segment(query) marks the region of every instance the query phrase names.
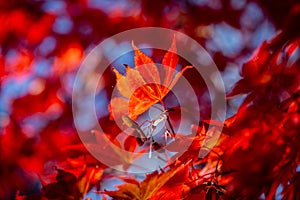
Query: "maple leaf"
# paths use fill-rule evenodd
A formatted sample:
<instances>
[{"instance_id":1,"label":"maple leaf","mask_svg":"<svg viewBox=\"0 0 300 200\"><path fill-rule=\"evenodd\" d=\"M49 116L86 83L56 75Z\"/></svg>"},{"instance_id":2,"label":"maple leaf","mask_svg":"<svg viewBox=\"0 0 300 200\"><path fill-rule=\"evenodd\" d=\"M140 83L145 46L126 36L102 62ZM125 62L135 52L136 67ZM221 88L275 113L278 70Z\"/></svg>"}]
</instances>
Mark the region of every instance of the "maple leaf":
<instances>
[{"instance_id":1,"label":"maple leaf","mask_svg":"<svg viewBox=\"0 0 300 200\"><path fill-rule=\"evenodd\" d=\"M78 178L75 174L65 171L61 169L55 168L58 173L56 176L56 182L54 182L47 184L42 179L43 186L43 190L42 188L43 193L42 197L45 197L49 199L82 199L85 194L98 182L101 180L103 172L103 168L93 167L89 167L84 164L83 168L79 171L82 171L78 174Z\"/></svg>"},{"instance_id":2,"label":"maple leaf","mask_svg":"<svg viewBox=\"0 0 300 200\"><path fill-rule=\"evenodd\" d=\"M183 197L187 194L190 189L190 188L186 183L191 181L190 176L190 171L192 162L189 162L189 164L187 164L171 178L150 198L151 200L178 199L183 199Z\"/></svg>"},{"instance_id":3,"label":"maple leaf","mask_svg":"<svg viewBox=\"0 0 300 200\"><path fill-rule=\"evenodd\" d=\"M133 162L145 153L147 149L146 148L140 149L142 150L137 151L135 142L135 138L131 137L126 138L123 145L119 144L121 143L116 139L110 140L106 137L104 133L101 133L95 130L93 130L94 135L95 133L97 143L86 143L86 147L91 151L92 151L98 156L107 161L108 162L104 164L109 164L109 166L115 166L122 165L123 169L126 170L131 166L135 165Z\"/></svg>"},{"instance_id":4,"label":"maple leaf","mask_svg":"<svg viewBox=\"0 0 300 200\"><path fill-rule=\"evenodd\" d=\"M214 123L216 124L208 129L207 130L203 124L200 128L200 126L194 125L191 126L191 130L193 134L190 135L176 134L175 139L174 137L175 140L168 144L164 149L172 152L176 152L176 154L174 154L170 160L169 164L172 164L174 160L178 159L178 160L182 161L187 160L191 160L195 161L199 159L199 155L200 157L202 156L212 149L215 144L215 142L220 134L220 127L221 122L215 121L211 121L208 123L212 124Z\"/></svg>"},{"instance_id":5,"label":"maple leaf","mask_svg":"<svg viewBox=\"0 0 300 200\"><path fill-rule=\"evenodd\" d=\"M166 172L159 173L156 171L151 174L147 175L145 179L141 182L140 183L135 180L125 179L126 183L122 185L118 186L118 190L116 191L104 191L103 193L108 195L114 198L121 199L128 199L145 200L150 199L171 179L178 173L183 170L189 165L190 161L186 162L188 163L183 164L179 164Z\"/></svg>"},{"instance_id":6,"label":"maple leaf","mask_svg":"<svg viewBox=\"0 0 300 200\"><path fill-rule=\"evenodd\" d=\"M176 49L175 36L174 36L171 47L162 60L163 69L161 70L157 67L151 58L150 58L141 51L132 43L135 54L135 58L134 59L136 68L132 69L126 65L126 75L124 76L120 74L117 70L113 70L116 75L116 86L122 97L115 97L111 99L109 109L111 116L116 119L124 115L128 116L134 120L141 114L148 110L153 105L159 102L163 103L162 100L174 86L182 75L185 70L193 66L187 66L174 76L177 63L178 63L178 57L176 53Z\"/></svg>"},{"instance_id":7,"label":"maple leaf","mask_svg":"<svg viewBox=\"0 0 300 200\"><path fill-rule=\"evenodd\" d=\"M51 183L44 186L43 187L43 194L46 198L53 199L63 198L66 199L70 199L71 197L81 199L82 195L83 194L80 194L78 189L76 185L77 181L77 177L73 174L57 168L54 168L59 172L56 176L56 182Z\"/></svg>"},{"instance_id":8,"label":"maple leaf","mask_svg":"<svg viewBox=\"0 0 300 200\"><path fill-rule=\"evenodd\" d=\"M247 62L243 64L241 74L243 78L239 80L227 95L228 99L237 95L248 94L240 108L245 107L258 98L266 100L275 98L280 97L279 99L284 99L287 92L291 95L292 94L299 90L299 82L300 78L299 73L299 65L297 62L293 62L293 53L294 55L300 43L300 39L297 39L289 41L283 46L281 46L282 35L280 34L275 36L269 41L264 41Z\"/></svg>"}]
</instances>

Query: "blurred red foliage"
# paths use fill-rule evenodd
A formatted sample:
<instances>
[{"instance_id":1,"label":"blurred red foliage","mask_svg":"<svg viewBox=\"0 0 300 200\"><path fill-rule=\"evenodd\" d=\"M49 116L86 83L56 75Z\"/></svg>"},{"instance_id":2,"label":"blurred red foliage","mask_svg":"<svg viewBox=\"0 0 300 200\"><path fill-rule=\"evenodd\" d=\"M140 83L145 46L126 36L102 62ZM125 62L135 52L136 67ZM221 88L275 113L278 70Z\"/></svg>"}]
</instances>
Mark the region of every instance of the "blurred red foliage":
<instances>
[{"instance_id":1,"label":"blurred red foliage","mask_svg":"<svg viewBox=\"0 0 300 200\"><path fill-rule=\"evenodd\" d=\"M286 1L255 0L207 1L178 1L122 0L111 3L104 1L68 0L54 1L14 0L10 1L0 0L0 199L83 199L88 192L93 191L106 198L104 194L123 199L143 198L152 199L250 199L267 198L300 199L299 157L300 129L300 61L299 57L300 29L300 5L296 0ZM238 78L230 73L230 68L241 72L242 79L238 81L228 94L229 115L219 141L212 151L203 159L197 158L202 142L202 136L208 131L206 127L210 116L210 105L204 83L187 70L185 75L199 97L201 107L200 114L203 120L199 126L194 126L197 137L193 138L187 137L176 140L174 146L184 145L187 140L192 142L192 146L177 159L170 161L166 168L148 175L144 181L139 181L135 178L119 178L126 183L119 186L117 191L109 192L104 183L111 178L118 178L118 174L94 158L83 146L78 136L74 125L72 113L72 88L73 80L81 61L88 51L104 39L125 30L148 26L158 26L180 31L195 39L206 48L225 77L229 77L227 91ZM137 147L135 141L130 136L122 146L116 139L120 130L109 118L109 111L105 110L107 115L99 117L99 123L106 125L105 130L110 140L129 151L134 151ZM104 76L108 97L112 92L111 85L116 83L114 74L109 70ZM239 95L246 96L241 105L235 104L234 98ZM178 191L175 195L172 190Z\"/></svg>"}]
</instances>

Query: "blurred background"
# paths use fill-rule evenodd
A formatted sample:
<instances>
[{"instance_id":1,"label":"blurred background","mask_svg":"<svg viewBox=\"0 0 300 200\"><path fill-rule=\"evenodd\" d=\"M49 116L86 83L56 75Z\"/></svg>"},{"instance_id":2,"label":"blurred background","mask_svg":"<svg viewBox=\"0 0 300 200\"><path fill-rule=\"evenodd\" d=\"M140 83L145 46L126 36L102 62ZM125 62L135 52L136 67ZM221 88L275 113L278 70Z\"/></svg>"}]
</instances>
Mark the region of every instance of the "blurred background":
<instances>
[{"instance_id":1,"label":"blurred background","mask_svg":"<svg viewBox=\"0 0 300 200\"><path fill-rule=\"evenodd\" d=\"M0 0L0 161L0 199L13 199L18 196L41 193L41 186L54 180L52 176L56 173L53 166L72 170L76 166L82 165L83 160L77 160L70 164L69 159L75 157L76 152L65 150L69 146L79 145L80 141L73 123L72 108L72 88L77 70L83 58L98 44L105 39L113 35L126 30L139 27L152 26L168 28L182 32L193 38L207 50L216 64L222 75L227 92L241 78L239 74L243 63L249 58L255 49L265 40L269 39L280 31L287 28L299 29L299 23L290 23L291 11L296 4L297 0L189 0L182 1L170 0L157 1L145 0L117 0L112 2L107 0ZM99 122L108 124L106 132L113 131L114 127L109 125L107 105L112 88L107 86L106 93L97 95L96 106L99 110ZM112 71L108 71L103 77L108 86L115 84L115 77ZM239 104L239 99L228 102L229 106L228 116L234 114ZM102 166L92 159L85 156L83 161L88 165ZM210 107L203 103L202 116L208 115ZM185 77L197 86L197 80L192 79L192 74L187 73ZM198 95L203 96L200 83ZM115 53L107 50L106 54Z\"/></svg>"}]
</instances>

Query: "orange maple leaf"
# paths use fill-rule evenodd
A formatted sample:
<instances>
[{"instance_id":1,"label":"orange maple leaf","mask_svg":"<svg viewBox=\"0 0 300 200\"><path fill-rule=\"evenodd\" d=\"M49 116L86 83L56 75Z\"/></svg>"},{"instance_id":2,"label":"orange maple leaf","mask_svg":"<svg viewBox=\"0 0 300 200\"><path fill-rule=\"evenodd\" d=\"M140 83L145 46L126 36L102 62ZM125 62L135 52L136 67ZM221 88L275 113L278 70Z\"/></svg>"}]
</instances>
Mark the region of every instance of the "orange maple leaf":
<instances>
[{"instance_id":1,"label":"orange maple leaf","mask_svg":"<svg viewBox=\"0 0 300 200\"><path fill-rule=\"evenodd\" d=\"M146 55L135 46L133 42L131 43L135 53L135 70L126 65L126 75L121 75L118 71L114 69L116 76L116 86L122 97L115 97L111 99L109 107L110 115L116 119L124 115L128 116L134 120L141 114L148 110L153 105L159 102L163 104L162 100L174 86L182 75L185 70L193 66L187 66L175 75L175 71L178 60L178 57L176 53L176 48L175 35L172 44L162 61L162 68L158 68L153 61L153 60Z\"/></svg>"},{"instance_id":2,"label":"orange maple leaf","mask_svg":"<svg viewBox=\"0 0 300 200\"><path fill-rule=\"evenodd\" d=\"M133 200L131 199L138 200L142 200L157 199L156 193L161 189L167 189L162 187L169 181L173 178L173 182L180 177L176 177L177 174L184 175L184 172L188 171L191 161L190 160L185 163L179 163L165 172L164 171L160 173L157 171L147 175L143 181L139 182L134 179L122 179L127 183L117 186L118 190L114 191L105 191L100 193L106 194L116 199ZM185 188L183 184L180 184L179 190L177 191L180 195ZM185 175L183 178L187 178ZM183 179L179 181L184 181Z\"/></svg>"}]
</instances>

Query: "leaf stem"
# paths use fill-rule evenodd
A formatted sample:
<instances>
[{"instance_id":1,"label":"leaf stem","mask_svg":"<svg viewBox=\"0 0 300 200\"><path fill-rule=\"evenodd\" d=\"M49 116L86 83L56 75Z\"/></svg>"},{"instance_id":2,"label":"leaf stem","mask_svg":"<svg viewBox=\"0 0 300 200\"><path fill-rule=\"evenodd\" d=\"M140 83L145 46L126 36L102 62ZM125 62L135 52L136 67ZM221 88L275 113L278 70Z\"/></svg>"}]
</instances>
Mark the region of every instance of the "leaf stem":
<instances>
[{"instance_id":1,"label":"leaf stem","mask_svg":"<svg viewBox=\"0 0 300 200\"><path fill-rule=\"evenodd\" d=\"M172 125L170 120L169 115L165 115L167 116L167 121L172 133L172 137L175 137L175 132ZM163 101L161 99L160 102L164 110L168 110L167 109Z\"/></svg>"}]
</instances>

